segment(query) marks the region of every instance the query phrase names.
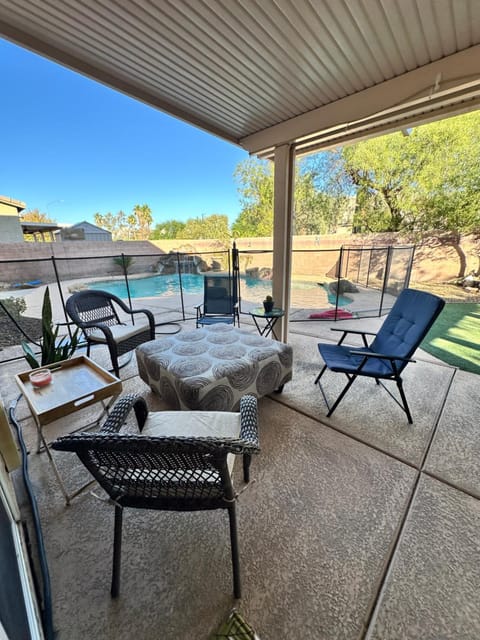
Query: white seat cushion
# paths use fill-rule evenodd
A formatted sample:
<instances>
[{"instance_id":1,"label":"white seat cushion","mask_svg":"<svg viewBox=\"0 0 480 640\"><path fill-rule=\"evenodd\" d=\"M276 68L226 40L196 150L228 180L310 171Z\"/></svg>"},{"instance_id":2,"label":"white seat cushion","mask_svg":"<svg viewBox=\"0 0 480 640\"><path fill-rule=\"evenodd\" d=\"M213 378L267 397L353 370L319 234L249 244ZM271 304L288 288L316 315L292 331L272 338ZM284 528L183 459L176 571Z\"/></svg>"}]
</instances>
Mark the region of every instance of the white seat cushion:
<instances>
[{"instance_id":1,"label":"white seat cushion","mask_svg":"<svg viewBox=\"0 0 480 640\"><path fill-rule=\"evenodd\" d=\"M115 325L109 326L115 342L118 343L123 341L133 336L143 332L149 328L149 325L143 324L139 325ZM96 329L88 334L89 339L96 342L106 343L105 335L100 329Z\"/></svg>"},{"instance_id":2,"label":"white seat cushion","mask_svg":"<svg viewBox=\"0 0 480 640\"><path fill-rule=\"evenodd\" d=\"M239 438L241 426L239 413L215 411L162 411L149 413L142 432L143 436L158 437L187 437L191 438L198 437L231 438ZM228 453L227 462L230 474L232 474L236 456Z\"/></svg>"}]
</instances>

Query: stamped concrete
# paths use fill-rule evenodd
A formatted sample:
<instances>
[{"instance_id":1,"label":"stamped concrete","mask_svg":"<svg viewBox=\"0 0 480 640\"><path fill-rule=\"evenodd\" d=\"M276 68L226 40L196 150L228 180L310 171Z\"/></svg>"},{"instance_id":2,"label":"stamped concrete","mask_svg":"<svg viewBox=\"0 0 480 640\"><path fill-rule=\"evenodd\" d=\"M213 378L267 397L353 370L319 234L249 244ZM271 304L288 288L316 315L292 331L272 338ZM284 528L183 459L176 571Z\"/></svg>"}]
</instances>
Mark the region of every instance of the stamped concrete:
<instances>
[{"instance_id":1,"label":"stamped concrete","mask_svg":"<svg viewBox=\"0 0 480 640\"><path fill-rule=\"evenodd\" d=\"M480 590L479 536L480 524L480 501L434 479L423 475L403 532L393 565L370 632L366 637L370 640L477 640L480 636L480 617L478 613L478 594Z\"/></svg>"},{"instance_id":2,"label":"stamped concrete","mask_svg":"<svg viewBox=\"0 0 480 640\"><path fill-rule=\"evenodd\" d=\"M228 521L225 513L178 514L129 510L125 513L121 597L114 602L109 595L113 525L113 511L99 489L80 495L67 509L45 455L29 455L31 474L40 508L52 582L55 627L59 639L75 640L90 637L106 640L148 639L206 640L235 605L263 640L399 639L428 638L480 638L480 614L477 604L479 583L480 549L478 543L479 503L475 498L444 483L448 481L476 493L478 403L465 413L466 401L478 396L478 376L464 374L420 357L415 375L407 380L415 423L409 427L403 413L383 391L379 397L366 391L353 396L346 412L337 411L328 425L312 381L319 371L317 337L290 334L299 364L283 394L259 401L261 453L252 463L252 482L239 498L238 509L243 599L235 602L232 595ZM134 361L122 370L124 393L141 392L152 411L167 408L138 377ZM72 453L53 452L62 473L74 487L88 475ZM22 426L31 439L34 429L27 410L19 406ZM236 487L243 489L240 465L236 465ZM3 378L12 393L10 367ZM71 428L71 417L54 429Z\"/></svg>"},{"instance_id":3,"label":"stamped concrete","mask_svg":"<svg viewBox=\"0 0 480 640\"><path fill-rule=\"evenodd\" d=\"M427 459L425 467L428 472L469 492L480 498L480 388L480 381L478 376L457 370L448 399Z\"/></svg>"},{"instance_id":4,"label":"stamped concrete","mask_svg":"<svg viewBox=\"0 0 480 640\"><path fill-rule=\"evenodd\" d=\"M294 355L293 379L279 397L280 401L362 441L418 467L422 460L443 407L455 369L418 360L404 369L404 387L414 421L410 426L405 414L388 395L384 389L369 378L358 378L331 417L326 417L327 409L319 388L313 383L323 364L317 348L318 338L295 334L290 337ZM327 371L321 379L329 401L333 402L347 381L344 375ZM397 385L390 383L389 389L395 393Z\"/></svg>"}]
</instances>

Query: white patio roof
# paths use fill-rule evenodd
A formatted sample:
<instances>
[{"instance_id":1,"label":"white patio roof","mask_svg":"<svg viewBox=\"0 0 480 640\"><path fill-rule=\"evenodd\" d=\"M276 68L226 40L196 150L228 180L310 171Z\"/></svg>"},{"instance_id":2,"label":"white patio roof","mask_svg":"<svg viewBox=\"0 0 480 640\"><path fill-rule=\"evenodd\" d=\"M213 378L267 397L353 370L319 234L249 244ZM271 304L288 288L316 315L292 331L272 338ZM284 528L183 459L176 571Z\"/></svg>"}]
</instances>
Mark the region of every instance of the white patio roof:
<instances>
[{"instance_id":1,"label":"white patio roof","mask_svg":"<svg viewBox=\"0 0 480 640\"><path fill-rule=\"evenodd\" d=\"M480 102L480 0L126 0L0 0L0 35L227 140L266 157L273 157L273 147L292 143L299 154L477 108Z\"/></svg>"}]
</instances>

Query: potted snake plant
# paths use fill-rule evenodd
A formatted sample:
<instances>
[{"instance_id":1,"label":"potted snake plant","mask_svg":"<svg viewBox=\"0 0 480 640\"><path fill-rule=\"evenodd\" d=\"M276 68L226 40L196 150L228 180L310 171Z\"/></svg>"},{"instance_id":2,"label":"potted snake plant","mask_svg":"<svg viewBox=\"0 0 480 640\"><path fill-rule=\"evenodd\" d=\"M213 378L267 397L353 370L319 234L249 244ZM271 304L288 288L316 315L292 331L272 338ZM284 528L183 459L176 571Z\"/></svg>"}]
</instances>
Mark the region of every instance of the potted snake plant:
<instances>
[{"instance_id":1,"label":"potted snake plant","mask_svg":"<svg viewBox=\"0 0 480 640\"><path fill-rule=\"evenodd\" d=\"M42 337L40 343L40 361L27 341L22 341L22 346L26 360L33 369L41 367L70 358L77 348L79 339L78 335L79 329L77 328L70 338L68 336L58 337L59 326L53 324L51 303L49 289L47 285L44 296L42 307Z\"/></svg>"}]
</instances>

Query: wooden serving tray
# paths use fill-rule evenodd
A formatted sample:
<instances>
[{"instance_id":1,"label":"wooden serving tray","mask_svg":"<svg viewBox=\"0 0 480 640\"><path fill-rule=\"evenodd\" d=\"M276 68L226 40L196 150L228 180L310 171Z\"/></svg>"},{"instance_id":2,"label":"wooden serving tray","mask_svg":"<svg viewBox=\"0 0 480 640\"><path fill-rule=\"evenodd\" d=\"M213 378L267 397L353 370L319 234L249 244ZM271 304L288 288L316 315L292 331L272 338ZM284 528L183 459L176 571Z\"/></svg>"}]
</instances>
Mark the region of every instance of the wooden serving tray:
<instances>
[{"instance_id":1,"label":"wooden serving tray","mask_svg":"<svg viewBox=\"0 0 480 640\"><path fill-rule=\"evenodd\" d=\"M14 377L32 412L42 426L53 421L112 396L117 395L122 391L122 382L109 372L98 365L86 356L83 355L43 367L51 370L53 379L49 385L37 388L32 385L29 379L30 370L20 373Z\"/></svg>"}]
</instances>

